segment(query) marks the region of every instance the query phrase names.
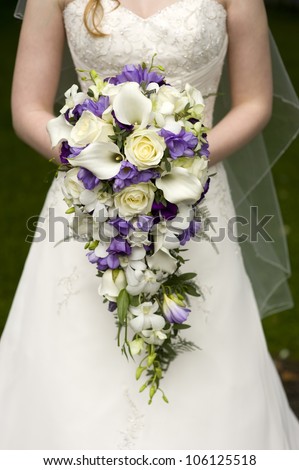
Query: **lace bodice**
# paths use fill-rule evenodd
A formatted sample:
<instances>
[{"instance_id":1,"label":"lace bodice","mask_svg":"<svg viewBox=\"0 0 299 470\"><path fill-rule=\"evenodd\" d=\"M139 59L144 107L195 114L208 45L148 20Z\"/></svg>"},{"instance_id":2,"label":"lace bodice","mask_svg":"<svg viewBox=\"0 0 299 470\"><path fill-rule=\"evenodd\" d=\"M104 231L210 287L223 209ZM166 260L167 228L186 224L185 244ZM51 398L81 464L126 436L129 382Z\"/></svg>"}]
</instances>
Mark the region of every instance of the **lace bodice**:
<instances>
[{"instance_id":1,"label":"lace bodice","mask_svg":"<svg viewBox=\"0 0 299 470\"><path fill-rule=\"evenodd\" d=\"M103 76L110 76L119 72L125 64L134 63L149 62L154 54L157 54L156 63L165 67L168 82L178 87L187 82L197 86L205 96L216 92L220 77L227 46L226 21L226 12L223 6L216 0L178 0L147 18L142 18L121 5L117 7L117 2L113 0L102 0L104 15L101 26L101 30L108 35L97 38L93 37L87 32L82 20L87 0L74 0L64 9L64 19L68 42L75 66L80 69L95 69ZM207 125L211 123L214 100L212 97L207 104ZM87 85L83 81L82 88Z\"/></svg>"}]
</instances>

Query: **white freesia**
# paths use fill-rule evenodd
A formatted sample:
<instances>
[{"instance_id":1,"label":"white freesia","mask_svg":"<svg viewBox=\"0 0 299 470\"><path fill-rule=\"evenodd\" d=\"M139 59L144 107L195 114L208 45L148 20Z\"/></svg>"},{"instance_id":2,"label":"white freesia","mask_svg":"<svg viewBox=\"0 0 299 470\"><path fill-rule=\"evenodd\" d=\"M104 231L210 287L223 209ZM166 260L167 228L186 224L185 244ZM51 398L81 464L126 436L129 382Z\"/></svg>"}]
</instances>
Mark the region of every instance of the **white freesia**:
<instances>
[{"instance_id":1,"label":"white freesia","mask_svg":"<svg viewBox=\"0 0 299 470\"><path fill-rule=\"evenodd\" d=\"M98 179L109 179L116 175L120 170L122 158L118 146L111 142L106 143L94 142L89 145L84 149L83 149L79 155L68 159L69 163L73 166L77 166L85 168L92 172Z\"/></svg>"},{"instance_id":2,"label":"white freesia","mask_svg":"<svg viewBox=\"0 0 299 470\"><path fill-rule=\"evenodd\" d=\"M192 117L199 119L201 119L204 109L205 106L203 97L200 91L191 85L187 83L185 86L185 93L191 106L192 107L188 110Z\"/></svg>"},{"instance_id":3,"label":"white freesia","mask_svg":"<svg viewBox=\"0 0 299 470\"><path fill-rule=\"evenodd\" d=\"M175 233L168 226L167 221L163 220L154 226L152 232L154 236L154 251L156 252L163 247L169 250L171 249L175 249L180 247L180 243Z\"/></svg>"},{"instance_id":4,"label":"white freesia","mask_svg":"<svg viewBox=\"0 0 299 470\"><path fill-rule=\"evenodd\" d=\"M59 144L64 141L68 141L71 132L73 127L65 118L64 115L61 115L56 118L49 120L46 127L49 135L50 136L51 144L52 148L54 148Z\"/></svg>"},{"instance_id":5,"label":"white freesia","mask_svg":"<svg viewBox=\"0 0 299 470\"><path fill-rule=\"evenodd\" d=\"M105 296L108 300L112 301L116 301L117 298L120 291L125 288L127 284L125 275L123 270L115 270L107 269L104 273L100 280L98 291L99 294Z\"/></svg>"},{"instance_id":6,"label":"white freesia","mask_svg":"<svg viewBox=\"0 0 299 470\"><path fill-rule=\"evenodd\" d=\"M147 256L147 263L150 269L153 270L160 270L168 273L171 274L177 269L177 259L172 256L167 248L163 247L162 247L151 256Z\"/></svg>"},{"instance_id":7,"label":"white freesia","mask_svg":"<svg viewBox=\"0 0 299 470\"><path fill-rule=\"evenodd\" d=\"M178 167L185 168L189 173L195 176L201 181L202 185L204 185L208 177L208 159L203 157L197 157L195 156L194 158L190 158L186 157L179 158L173 161L173 166Z\"/></svg>"},{"instance_id":8,"label":"white freesia","mask_svg":"<svg viewBox=\"0 0 299 470\"><path fill-rule=\"evenodd\" d=\"M69 139L69 144L74 147L78 147L85 146L93 142L111 142L109 136L114 134L113 126L109 123L102 119L96 116L92 112L85 110L79 119L71 131Z\"/></svg>"},{"instance_id":9,"label":"white freesia","mask_svg":"<svg viewBox=\"0 0 299 470\"><path fill-rule=\"evenodd\" d=\"M127 137L124 148L124 152L129 162L135 165L140 170L147 169L158 165L163 157L166 146L164 139L153 129L144 129L135 131Z\"/></svg>"},{"instance_id":10,"label":"white freesia","mask_svg":"<svg viewBox=\"0 0 299 470\"><path fill-rule=\"evenodd\" d=\"M157 281L157 277L155 273L148 269L144 270L133 269L130 265L125 270L128 285L127 286L127 291L132 295L138 295L143 292L143 293L153 295L159 290L160 286L160 282Z\"/></svg>"},{"instance_id":11,"label":"white freesia","mask_svg":"<svg viewBox=\"0 0 299 470\"><path fill-rule=\"evenodd\" d=\"M134 82L126 82L121 88L118 94L113 98L113 109L117 120L126 125L132 125L137 126L141 129L145 128L149 124L152 108L152 101L144 95L141 91L138 83Z\"/></svg>"},{"instance_id":12,"label":"white freesia","mask_svg":"<svg viewBox=\"0 0 299 470\"><path fill-rule=\"evenodd\" d=\"M131 319L129 323L131 328L137 333L143 330L150 329L161 330L165 326L165 322L164 318L160 315L154 314L158 309L158 304L156 300L154 303L150 302L146 302L142 303L136 307L130 306L129 311L135 318Z\"/></svg>"},{"instance_id":13,"label":"white freesia","mask_svg":"<svg viewBox=\"0 0 299 470\"><path fill-rule=\"evenodd\" d=\"M85 191L85 186L84 188L83 182L78 179L77 175L79 171L79 168L73 168L67 172L64 178L63 183L62 190L67 199L68 198L71 199L74 204L78 204L80 203L80 199L79 199L82 192Z\"/></svg>"},{"instance_id":14,"label":"white freesia","mask_svg":"<svg viewBox=\"0 0 299 470\"><path fill-rule=\"evenodd\" d=\"M82 104L86 98L86 94L82 92L78 92L78 85L74 84L64 93L65 99L65 104L62 109L61 107L60 113L63 114L70 109L74 108L77 104Z\"/></svg>"},{"instance_id":15,"label":"white freesia","mask_svg":"<svg viewBox=\"0 0 299 470\"><path fill-rule=\"evenodd\" d=\"M148 232L142 231L132 231L128 236L128 243L129 241L131 247L140 247L149 246L151 243L148 236Z\"/></svg>"},{"instance_id":16,"label":"white freesia","mask_svg":"<svg viewBox=\"0 0 299 470\"><path fill-rule=\"evenodd\" d=\"M203 187L201 183L196 176L190 174L187 169L173 166L171 173L168 173L156 180L156 186L163 191L165 197L170 203L178 204L183 202L188 203L194 203L198 201L203 191Z\"/></svg>"},{"instance_id":17,"label":"white freesia","mask_svg":"<svg viewBox=\"0 0 299 470\"><path fill-rule=\"evenodd\" d=\"M175 218L167 222L168 227L173 231L178 234L187 229L194 218L194 211L191 205L183 204L179 204L178 206L178 210L177 214Z\"/></svg>"},{"instance_id":18,"label":"white freesia","mask_svg":"<svg viewBox=\"0 0 299 470\"><path fill-rule=\"evenodd\" d=\"M152 183L140 183L129 186L125 188L114 196L114 203L119 212L120 217L127 217L134 216L137 214L146 214L151 211L152 206L154 199L154 193L156 189Z\"/></svg>"},{"instance_id":19,"label":"white freesia","mask_svg":"<svg viewBox=\"0 0 299 470\"><path fill-rule=\"evenodd\" d=\"M157 93L150 95L153 103L153 111L155 119L159 127L165 127L165 121L167 116L171 116L182 111L188 103L188 98L181 93L175 88L167 85L163 85L158 89Z\"/></svg>"}]
</instances>

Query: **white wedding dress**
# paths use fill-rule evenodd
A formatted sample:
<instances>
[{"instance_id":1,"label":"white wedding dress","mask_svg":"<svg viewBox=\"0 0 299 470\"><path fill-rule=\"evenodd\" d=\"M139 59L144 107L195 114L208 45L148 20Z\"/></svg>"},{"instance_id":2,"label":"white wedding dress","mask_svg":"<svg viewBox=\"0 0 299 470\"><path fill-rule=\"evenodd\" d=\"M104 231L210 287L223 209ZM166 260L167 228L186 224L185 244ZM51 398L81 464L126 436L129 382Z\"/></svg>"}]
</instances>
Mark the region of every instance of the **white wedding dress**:
<instances>
[{"instance_id":1,"label":"white wedding dress","mask_svg":"<svg viewBox=\"0 0 299 470\"><path fill-rule=\"evenodd\" d=\"M62 220L66 207L61 195L61 178L53 182L42 211L37 241L32 245L1 342L0 357L0 448L5 449L299 449L299 423L290 408L280 380L268 352L254 295L244 267L239 246L226 237L218 246L218 254L209 242L191 242L185 271L196 271L204 296L192 302L191 325L185 336L194 341L201 349L180 355L171 365L162 384L170 403L166 405L157 394L151 406L147 405L147 392L138 393L140 384L134 378L136 364L122 356L115 340L116 332L115 321L97 293L98 281L95 268L86 258L82 243L73 240L56 244L64 237ZM139 63L157 54L156 62L165 66L169 82L175 85L186 82L199 83L204 96L217 89L227 48L226 11L216 0L179 0L144 20L122 6L114 10L113 0L103 0L105 13L102 29L110 35L94 39L84 29L82 17L87 0L75 0L63 11L68 41L76 66L81 69L96 68L103 77L115 74L127 63ZM226 227L228 220L234 213L225 172L220 163L205 202L212 216L219 218L215 228ZM211 125L214 97L207 100L207 122ZM40 241L42 230L46 231L45 241Z\"/></svg>"}]
</instances>

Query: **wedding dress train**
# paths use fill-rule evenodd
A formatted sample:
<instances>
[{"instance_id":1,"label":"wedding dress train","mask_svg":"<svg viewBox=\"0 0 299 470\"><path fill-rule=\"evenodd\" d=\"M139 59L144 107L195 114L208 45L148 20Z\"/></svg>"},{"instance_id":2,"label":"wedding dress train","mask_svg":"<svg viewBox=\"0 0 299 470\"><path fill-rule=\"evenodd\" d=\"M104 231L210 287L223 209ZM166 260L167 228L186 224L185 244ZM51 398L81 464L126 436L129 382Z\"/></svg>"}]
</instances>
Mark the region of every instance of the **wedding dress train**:
<instances>
[{"instance_id":1,"label":"wedding dress train","mask_svg":"<svg viewBox=\"0 0 299 470\"><path fill-rule=\"evenodd\" d=\"M122 356L115 340L116 332L114 315L108 312L97 292L98 282L94 267L87 262L82 243L72 240L56 243L64 239L65 204L61 194L61 176L53 182L42 210L36 241L32 244L0 345L0 447L4 449L299 449L299 423L290 408L279 378L268 352L254 295L244 267L239 246L227 234L228 220L235 215L224 168L218 163L205 202L212 216L217 218L216 231L225 228L225 237L217 244L218 254L207 241L190 242L186 271L196 271L204 296L192 301L191 328L184 334L201 349L180 355L170 367L162 384L169 400L167 405L156 395L152 405L148 406L146 393L138 393L139 384L134 378L135 364ZM157 62L165 67L169 82L178 86L182 83L200 81L201 90L205 96L217 90L227 46L226 11L216 0L180 0L144 20L123 7L115 9L113 0L103 0L105 12L102 30L110 34L100 38L90 37L83 26L82 17L87 0L74 0L64 10L64 19L70 48L76 66L81 69L96 68L103 77L115 74L127 63L139 63L157 54ZM214 97L207 99L207 123L211 125Z\"/></svg>"}]
</instances>

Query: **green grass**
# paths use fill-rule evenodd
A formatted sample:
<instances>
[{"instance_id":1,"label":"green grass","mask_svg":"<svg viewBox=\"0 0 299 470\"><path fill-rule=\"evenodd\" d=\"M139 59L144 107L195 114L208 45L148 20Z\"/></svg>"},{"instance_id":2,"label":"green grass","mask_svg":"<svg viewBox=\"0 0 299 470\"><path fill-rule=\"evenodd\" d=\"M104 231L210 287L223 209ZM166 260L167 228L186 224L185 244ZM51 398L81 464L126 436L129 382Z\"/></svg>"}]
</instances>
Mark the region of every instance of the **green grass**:
<instances>
[{"instance_id":1,"label":"green grass","mask_svg":"<svg viewBox=\"0 0 299 470\"><path fill-rule=\"evenodd\" d=\"M0 258L0 332L4 325L29 247L24 241L27 234L26 221L31 216L39 213L52 177L53 166L17 139L11 127L10 106L10 87L17 44L20 22L12 18L13 6L5 5L2 9L0 20L0 38L2 46L0 101L1 105L0 122L0 137L2 157L0 199L2 203ZM274 168L274 176L277 186L285 223L289 228L289 244L293 273L290 283L296 306L293 310L267 318L263 321L270 351L276 357L282 349L290 350L290 359L299 360L299 293L297 287L299 283L299 246L297 242L299 238L298 201L298 186L299 180L297 166L299 151L299 142L296 141ZM269 21L274 36L277 42L293 83L299 85L299 74L297 41L299 21L299 11L285 8L269 10ZM31 292L27 295L35 295Z\"/></svg>"}]
</instances>

